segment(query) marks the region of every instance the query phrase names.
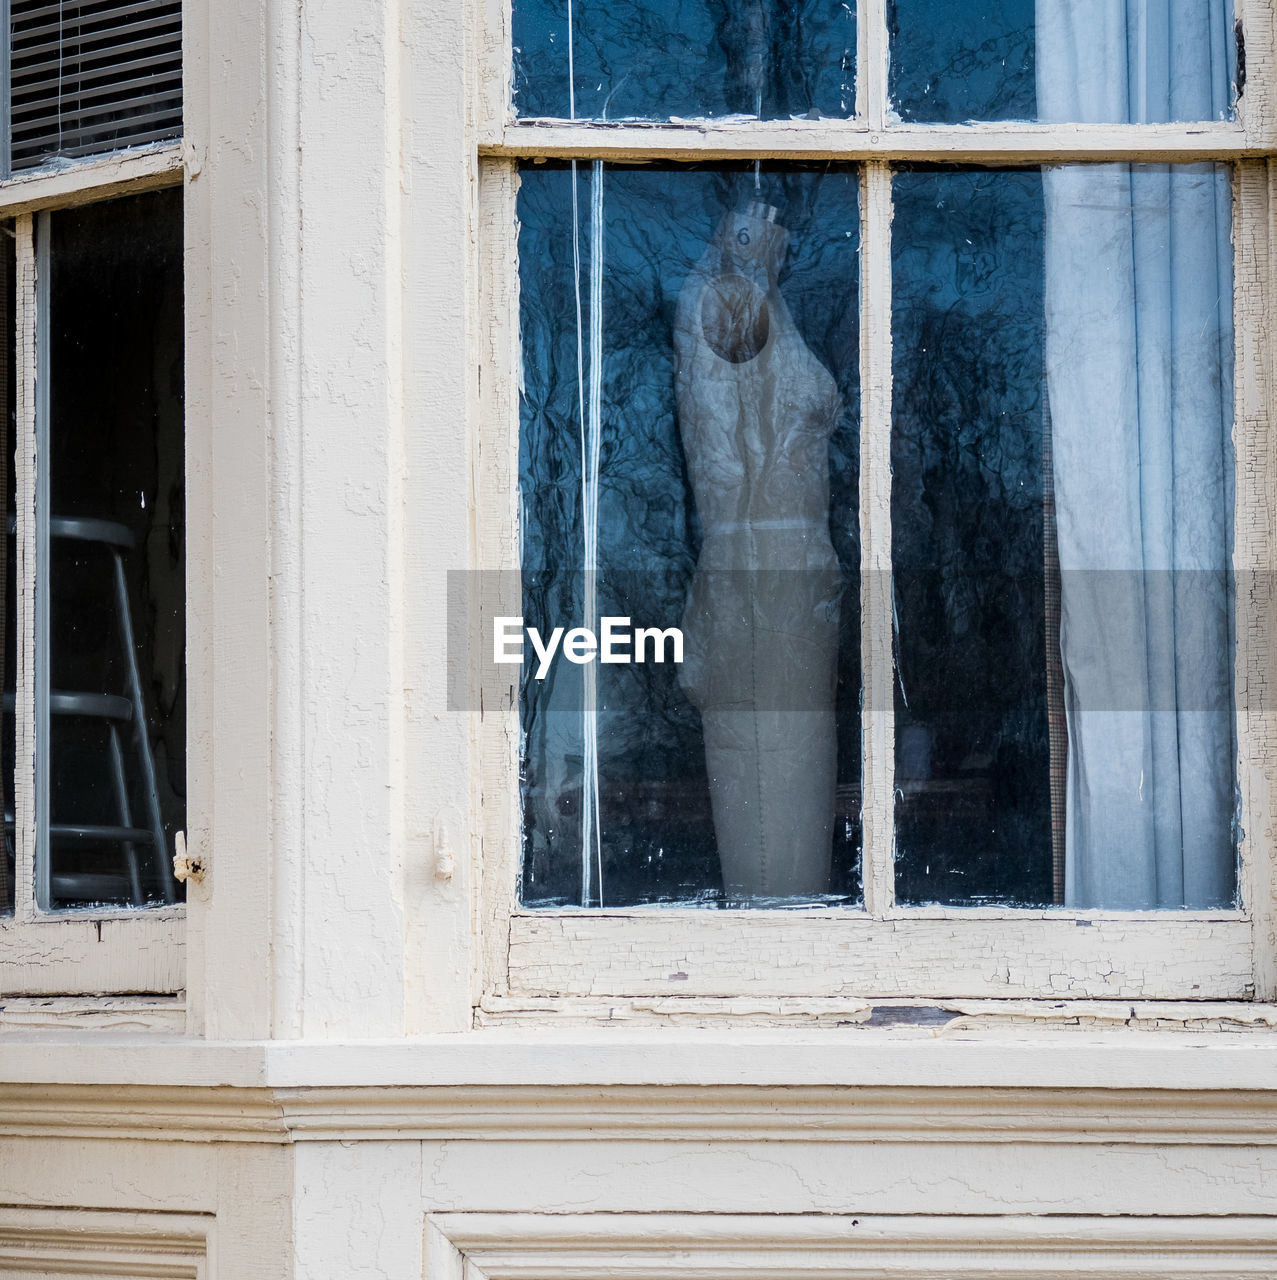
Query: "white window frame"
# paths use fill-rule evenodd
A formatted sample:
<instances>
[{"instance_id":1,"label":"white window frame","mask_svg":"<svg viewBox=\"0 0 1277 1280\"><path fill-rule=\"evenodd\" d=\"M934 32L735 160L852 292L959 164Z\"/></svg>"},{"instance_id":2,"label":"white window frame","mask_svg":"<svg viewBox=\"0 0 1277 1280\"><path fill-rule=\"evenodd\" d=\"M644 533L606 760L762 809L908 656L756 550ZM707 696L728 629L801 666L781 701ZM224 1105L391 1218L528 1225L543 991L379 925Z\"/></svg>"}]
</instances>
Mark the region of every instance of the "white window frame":
<instances>
[{"instance_id":1,"label":"white window frame","mask_svg":"<svg viewBox=\"0 0 1277 1280\"><path fill-rule=\"evenodd\" d=\"M0 918L0 994L7 997L97 993L173 994L184 986L185 907L180 903L150 908L112 907L53 912L40 908L37 887L37 856L36 770L37 704L36 577L39 397L48 390L39 377L40 330L47 310L47 281L39 279L35 227L41 215L76 206L184 184L183 146L177 141L113 153L53 170L33 169L0 183L0 218L12 219L16 244L15 301L16 424L15 441L18 510L16 747L15 758L15 872L14 915Z\"/></svg>"},{"instance_id":2,"label":"white window frame","mask_svg":"<svg viewBox=\"0 0 1277 1280\"><path fill-rule=\"evenodd\" d=\"M518 304L515 191L520 160L840 160L862 164L861 478L862 640L867 685L862 733L864 816L864 910L712 911L670 908L528 911L517 902L520 836L518 688L507 677L474 692L479 727L481 840L476 866L481 954L475 986L478 1006L489 1018L593 1001L647 1001L664 997L797 999L990 998L1247 1001L1277 999L1277 867L1273 837L1277 723L1265 703L1277 677L1269 638L1277 634L1271 574L1277 558L1277 460L1272 445L1274 284L1277 202L1272 74L1275 19L1271 0L1235 0L1249 52L1249 76L1236 121L1180 125L904 124L892 118L887 99L887 0L859 0L857 115L847 120L628 124L515 118L510 109L510 12L508 0L479 0L474 47L483 52L472 99L479 161L477 282L480 322L478 429L474 466L474 568L517 572ZM979 165L1021 165L1068 161L1220 161L1235 165L1236 462L1235 565L1238 581L1236 705L1243 828L1239 909L1161 912L901 906L892 890L894 730L890 572L891 290L891 165L925 159ZM483 652L475 630L470 651Z\"/></svg>"}]
</instances>

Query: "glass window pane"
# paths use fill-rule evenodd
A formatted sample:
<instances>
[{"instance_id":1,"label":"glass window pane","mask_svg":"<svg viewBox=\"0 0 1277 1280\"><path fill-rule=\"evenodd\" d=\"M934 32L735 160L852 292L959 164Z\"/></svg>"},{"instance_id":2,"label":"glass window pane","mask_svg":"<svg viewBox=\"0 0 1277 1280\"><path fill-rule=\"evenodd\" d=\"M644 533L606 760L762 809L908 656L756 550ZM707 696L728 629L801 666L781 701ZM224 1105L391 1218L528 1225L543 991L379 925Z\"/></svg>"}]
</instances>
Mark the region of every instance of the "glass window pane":
<instances>
[{"instance_id":1,"label":"glass window pane","mask_svg":"<svg viewBox=\"0 0 1277 1280\"><path fill-rule=\"evenodd\" d=\"M1035 0L982 0L956 5L935 0L890 0L891 54L889 89L892 103L902 120L953 123L969 120L1033 119L1037 115L1035 81Z\"/></svg>"},{"instance_id":2,"label":"glass window pane","mask_svg":"<svg viewBox=\"0 0 1277 1280\"><path fill-rule=\"evenodd\" d=\"M765 118L796 116L847 117L854 113L856 29L854 0L514 0L513 24L515 108L520 115L600 119L697 117L741 114Z\"/></svg>"},{"instance_id":3,"label":"glass window pane","mask_svg":"<svg viewBox=\"0 0 1277 1280\"><path fill-rule=\"evenodd\" d=\"M49 793L50 906L160 903L176 896L170 865L174 833L185 826L184 531L182 207L180 190L168 190L52 214L49 314L49 513L48 567L50 599Z\"/></svg>"},{"instance_id":4,"label":"glass window pane","mask_svg":"<svg viewBox=\"0 0 1277 1280\"><path fill-rule=\"evenodd\" d=\"M520 493L524 620L542 636L607 616L630 618L633 626L682 629L684 662L575 665L558 657L540 680L531 659L522 667L523 902L538 906L662 903L730 906L859 899L858 341L858 187L854 169L758 166L524 166L519 194L522 372Z\"/></svg>"},{"instance_id":5,"label":"glass window pane","mask_svg":"<svg viewBox=\"0 0 1277 1280\"><path fill-rule=\"evenodd\" d=\"M918 171L897 175L893 244L894 287L893 556L898 624L897 743L897 894L905 902L1047 904L1118 909L1222 906L1235 897L1234 752L1231 683L1231 260L1228 174L1222 168L1107 165L1024 172Z\"/></svg>"},{"instance_id":6,"label":"glass window pane","mask_svg":"<svg viewBox=\"0 0 1277 1280\"><path fill-rule=\"evenodd\" d=\"M1232 114L1235 63L1231 4L1224 0L983 0L957 6L943 0L890 0L891 43L890 96L901 120L953 124L973 120L1025 120L1134 123L1222 119Z\"/></svg>"}]
</instances>

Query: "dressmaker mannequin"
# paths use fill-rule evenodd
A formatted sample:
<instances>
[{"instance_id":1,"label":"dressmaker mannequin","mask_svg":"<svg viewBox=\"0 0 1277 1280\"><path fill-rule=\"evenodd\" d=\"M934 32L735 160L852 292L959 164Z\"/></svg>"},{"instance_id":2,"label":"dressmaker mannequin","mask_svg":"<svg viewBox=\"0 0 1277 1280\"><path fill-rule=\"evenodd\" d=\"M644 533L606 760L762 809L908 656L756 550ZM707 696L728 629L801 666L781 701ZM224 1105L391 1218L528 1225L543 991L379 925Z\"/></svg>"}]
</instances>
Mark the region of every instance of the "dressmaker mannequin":
<instances>
[{"instance_id":1,"label":"dressmaker mannequin","mask_svg":"<svg viewBox=\"0 0 1277 1280\"><path fill-rule=\"evenodd\" d=\"M676 392L682 439L703 534L703 544L683 620L685 659L679 679L702 715L713 817L725 888L731 895L801 897L828 891L836 774L835 692L840 576L829 534L828 443L841 407L834 379L804 344L776 284L789 238L769 206L754 204L726 217L680 294L675 322Z\"/></svg>"}]
</instances>

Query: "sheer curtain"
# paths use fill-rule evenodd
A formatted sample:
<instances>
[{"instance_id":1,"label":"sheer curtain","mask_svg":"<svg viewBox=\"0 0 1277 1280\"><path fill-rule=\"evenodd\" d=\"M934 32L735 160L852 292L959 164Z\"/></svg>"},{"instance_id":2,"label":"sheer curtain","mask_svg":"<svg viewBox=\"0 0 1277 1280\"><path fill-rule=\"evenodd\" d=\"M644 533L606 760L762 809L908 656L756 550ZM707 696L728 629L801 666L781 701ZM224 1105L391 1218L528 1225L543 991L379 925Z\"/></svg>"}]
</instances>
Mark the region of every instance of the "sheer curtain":
<instances>
[{"instance_id":1,"label":"sheer curtain","mask_svg":"<svg viewBox=\"0 0 1277 1280\"><path fill-rule=\"evenodd\" d=\"M1232 901L1235 881L1231 616L1226 572L1231 559L1232 291L1228 176L1214 165L1078 165L1045 174L1046 352L1061 581L1061 647L1068 746L1066 813L1066 904L1117 909L1215 906ZM1219 119L1230 103L1226 0L1036 0L1038 116L1045 121L1134 122Z\"/></svg>"}]
</instances>

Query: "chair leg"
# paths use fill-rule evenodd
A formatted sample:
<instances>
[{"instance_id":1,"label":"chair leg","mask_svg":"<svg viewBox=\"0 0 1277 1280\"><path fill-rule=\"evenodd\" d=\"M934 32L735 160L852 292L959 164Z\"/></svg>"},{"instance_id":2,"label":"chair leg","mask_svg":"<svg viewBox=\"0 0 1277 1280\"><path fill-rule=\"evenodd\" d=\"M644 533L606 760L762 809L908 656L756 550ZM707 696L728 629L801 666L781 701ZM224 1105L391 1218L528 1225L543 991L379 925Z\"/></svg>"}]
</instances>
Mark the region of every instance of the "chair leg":
<instances>
[{"instance_id":1,"label":"chair leg","mask_svg":"<svg viewBox=\"0 0 1277 1280\"><path fill-rule=\"evenodd\" d=\"M131 807L128 799L122 751L118 729L114 722L109 722L108 727L112 768L118 815L121 826L128 828L133 826ZM129 874L131 895L134 905L143 906L144 902L136 845L130 841L123 844Z\"/></svg>"},{"instance_id":2,"label":"chair leg","mask_svg":"<svg viewBox=\"0 0 1277 1280\"><path fill-rule=\"evenodd\" d=\"M159 805L155 770L148 739L145 708L141 689L122 558L118 550L113 553L116 598L121 641L125 655L129 697L133 710L133 735L141 766L150 829L153 835L156 870L166 903L175 901L174 881L167 865L167 851Z\"/></svg>"}]
</instances>

